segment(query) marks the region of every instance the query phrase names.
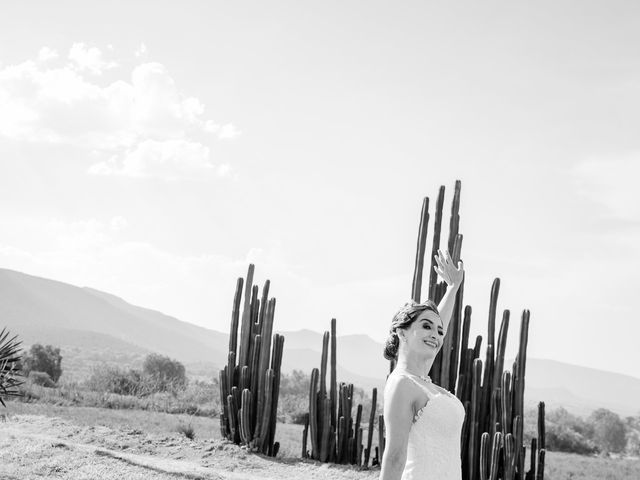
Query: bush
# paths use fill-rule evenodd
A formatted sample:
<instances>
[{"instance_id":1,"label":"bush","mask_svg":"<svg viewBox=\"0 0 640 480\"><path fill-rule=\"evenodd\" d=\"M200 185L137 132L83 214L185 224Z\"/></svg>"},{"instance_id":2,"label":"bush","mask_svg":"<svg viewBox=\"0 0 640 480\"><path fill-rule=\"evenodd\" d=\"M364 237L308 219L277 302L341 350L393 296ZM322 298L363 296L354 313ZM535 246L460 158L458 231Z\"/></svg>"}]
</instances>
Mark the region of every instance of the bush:
<instances>
[{"instance_id":1,"label":"bush","mask_svg":"<svg viewBox=\"0 0 640 480\"><path fill-rule=\"evenodd\" d=\"M180 423L177 428L177 432L182 434L187 438L191 440L195 439L195 430L191 423L188 424Z\"/></svg>"},{"instance_id":2,"label":"bush","mask_svg":"<svg viewBox=\"0 0 640 480\"><path fill-rule=\"evenodd\" d=\"M150 382L152 390L158 392L169 391L174 392L179 389L184 388L187 384L187 379L184 365L178 361L162 355L156 354L149 354L145 359L143 365L143 374L147 377Z\"/></svg>"},{"instance_id":3,"label":"bush","mask_svg":"<svg viewBox=\"0 0 640 480\"><path fill-rule=\"evenodd\" d=\"M51 345L43 346L40 344L33 344L29 351L24 357L22 363L22 368L25 375L29 375L30 371L43 372L47 373L53 382L57 383L62 373L61 362L62 358L59 348L55 348Z\"/></svg>"},{"instance_id":4,"label":"bush","mask_svg":"<svg viewBox=\"0 0 640 480\"><path fill-rule=\"evenodd\" d=\"M584 455L597 453L600 451L593 442L579 433L565 425L551 424L547 423L546 430L546 446L548 450L575 453Z\"/></svg>"},{"instance_id":5,"label":"bush","mask_svg":"<svg viewBox=\"0 0 640 480\"><path fill-rule=\"evenodd\" d=\"M594 431L593 438L596 443L601 446L603 451L607 452L618 453L622 452L625 448L626 444L626 430L625 425L618 415L604 408L596 409L590 416L589 419L593 426Z\"/></svg>"},{"instance_id":6,"label":"bush","mask_svg":"<svg viewBox=\"0 0 640 480\"><path fill-rule=\"evenodd\" d=\"M20 396L21 392L20 388L23 382L19 378L21 375L21 351L20 346L21 342L17 340L17 336L9 337L9 333L4 327L0 333L0 405L6 406L4 402L4 398Z\"/></svg>"},{"instance_id":7,"label":"bush","mask_svg":"<svg viewBox=\"0 0 640 480\"><path fill-rule=\"evenodd\" d=\"M55 388L56 384L51 378L48 373L44 372L36 371L31 371L28 377L31 382L36 385L45 387L50 388Z\"/></svg>"},{"instance_id":8,"label":"bush","mask_svg":"<svg viewBox=\"0 0 640 480\"><path fill-rule=\"evenodd\" d=\"M144 380L141 372L137 370L126 370L111 366L104 366L99 368L95 368L86 383L87 388L92 391L122 395L141 396L149 393L149 388Z\"/></svg>"}]
</instances>

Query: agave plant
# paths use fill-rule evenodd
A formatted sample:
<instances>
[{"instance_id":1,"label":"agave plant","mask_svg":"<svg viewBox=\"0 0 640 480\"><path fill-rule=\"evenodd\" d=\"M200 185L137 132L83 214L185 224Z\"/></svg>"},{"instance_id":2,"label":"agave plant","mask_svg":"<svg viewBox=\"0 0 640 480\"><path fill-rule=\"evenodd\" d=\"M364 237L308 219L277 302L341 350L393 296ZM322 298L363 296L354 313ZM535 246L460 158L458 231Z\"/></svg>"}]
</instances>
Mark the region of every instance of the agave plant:
<instances>
[{"instance_id":1,"label":"agave plant","mask_svg":"<svg viewBox=\"0 0 640 480\"><path fill-rule=\"evenodd\" d=\"M17 335L9 339L9 333L4 327L0 333L0 403L6 408L4 401L5 398L20 395L18 388L23 382L19 379L21 375L19 367L21 357L20 350L21 341L17 341Z\"/></svg>"}]
</instances>

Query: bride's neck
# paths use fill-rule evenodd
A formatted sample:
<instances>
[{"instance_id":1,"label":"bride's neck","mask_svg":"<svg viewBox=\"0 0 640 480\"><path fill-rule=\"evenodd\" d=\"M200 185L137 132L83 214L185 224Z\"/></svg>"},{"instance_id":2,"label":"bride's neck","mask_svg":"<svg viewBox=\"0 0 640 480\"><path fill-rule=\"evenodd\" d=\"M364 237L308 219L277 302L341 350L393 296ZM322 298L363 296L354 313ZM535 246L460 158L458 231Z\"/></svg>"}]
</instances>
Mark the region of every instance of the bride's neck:
<instances>
[{"instance_id":1,"label":"bride's neck","mask_svg":"<svg viewBox=\"0 0 640 480\"><path fill-rule=\"evenodd\" d=\"M412 356L399 355L395 368L419 376L428 376L430 370L434 359L432 358L425 359L424 357L420 358Z\"/></svg>"}]
</instances>

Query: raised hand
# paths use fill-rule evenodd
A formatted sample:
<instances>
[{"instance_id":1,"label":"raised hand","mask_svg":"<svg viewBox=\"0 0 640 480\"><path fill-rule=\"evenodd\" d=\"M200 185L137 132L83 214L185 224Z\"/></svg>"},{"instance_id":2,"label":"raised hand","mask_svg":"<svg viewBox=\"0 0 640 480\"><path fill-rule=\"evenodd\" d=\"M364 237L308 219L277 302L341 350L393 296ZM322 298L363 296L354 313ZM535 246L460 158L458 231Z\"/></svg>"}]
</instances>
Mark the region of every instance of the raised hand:
<instances>
[{"instance_id":1,"label":"raised hand","mask_svg":"<svg viewBox=\"0 0 640 480\"><path fill-rule=\"evenodd\" d=\"M457 268L454 264L448 251L446 249L444 253L440 250L438 250L438 255L435 255L435 259L437 264L434 269L439 276L446 282L448 286L452 286L459 287L464 277L464 273L463 262L459 260Z\"/></svg>"}]
</instances>

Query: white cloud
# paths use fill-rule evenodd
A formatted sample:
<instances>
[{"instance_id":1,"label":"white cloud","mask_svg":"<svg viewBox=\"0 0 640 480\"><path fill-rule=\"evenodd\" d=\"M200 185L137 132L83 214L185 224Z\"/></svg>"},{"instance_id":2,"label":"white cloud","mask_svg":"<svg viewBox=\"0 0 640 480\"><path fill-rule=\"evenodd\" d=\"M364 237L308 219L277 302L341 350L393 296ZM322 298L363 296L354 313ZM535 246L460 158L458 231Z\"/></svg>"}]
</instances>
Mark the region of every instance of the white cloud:
<instances>
[{"instance_id":1,"label":"white cloud","mask_svg":"<svg viewBox=\"0 0 640 480\"><path fill-rule=\"evenodd\" d=\"M239 130L232 124L219 125L212 121L206 121L203 126L204 131L216 135L220 140L233 139L241 135L242 132Z\"/></svg>"},{"instance_id":2,"label":"white cloud","mask_svg":"<svg viewBox=\"0 0 640 480\"><path fill-rule=\"evenodd\" d=\"M74 67L81 71L85 70L96 75L101 75L103 71L117 66L116 61L107 61L103 59L102 52L96 47L89 47L80 41L79 43L74 43L70 49L68 57Z\"/></svg>"},{"instance_id":3,"label":"white cloud","mask_svg":"<svg viewBox=\"0 0 640 480\"><path fill-rule=\"evenodd\" d=\"M177 139L164 141L146 140L140 143L133 150L127 151L121 160L113 156L109 161L96 164L89 168L89 173L99 175L120 175L132 177L154 177L170 181L185 178L199 179L206 175L216 174L221 175L226 174L228 170L221 165L217 170L210 161L210 149L200 143Z\"/></svg>"},{"instance_id":4,"label":"white cloud","mask_svg":"<svg viewBox=\"0 0 640 480\"><path fill-rule=\"evenodd\" d=\"M606 209L606 213L620 220L635 222L640 222L640 191L637 186L638 178L640 178L640 152L627 155L609 158L591 159L583 162L574 168L574 177L581 193Z\"/></svg>"},{"instance_id":5,"label":"white cloud","mask_svg":"<svg viewBox=\"0 0 640 480\"><path fill-rule=\"evenodd\" d=\"M217 171L218 175L223 177L229 175L231 171L231 169L230 165L226 164L221 164L223 165L218 166Z\"/></svg>"},{"instance_id":6,"label":"white cloud","mask_svg":"<svg viewBox=\"0 0 640 480\"><path fill-rule=\"evenodd\" d=\"M138 57L145 55L147 51L147 48L145 44L143 43L141 43L134 53L135 56Z\"/></svg>"},{"instance_id":7,"label":"white cloud","mask_svg":"<svg viewBox=\"0 0 640 480\"><path fill-rule=\"evenodd\" d=\"M126 228L128 224L127 219L121 216L114 216L110 221L110 226L111 230L116 232L122 230Z\"/></svg>"},{"instance_id":8,"label":"white cloud","mask_svg":"<svg viewBox=\"0 0 640 480\"><path fill-rule=\"evenodd\" d=\"M0 68L0 135L20 141L63 144L89 150L94 157L112 159L96 163L89 169L92 174L117 174L141 177L179 178L182 173L191 174L195 171L216 170L210 160L210 148L197 139L213 132L220 138L234 138L240 131L231 124L220 126L204 115L205 106L199 99L182 93L165 67L157 62L142 63L133 68L130 79L118 79L108 84L100 84L85 75L89 72L97 73L114 66L114 62L107 62L97 48L75 43L68 54L73 63L65 64L55 61L55 52L47 47L42 48L39 58L48 60L39 62L29 61ZM228 174L228 166L218 167L220 177Z\"/></svg>"},{"instance_id":9,"label":"white cloud","mask_svg":"<svg viewBox=\"0 0 640 480\"><path fill-rule=\"evenodd\" d=\"M38 55L38 61L45 62L59 57L58 52L53 49L50 48L45 46L40 49Z\"/></svg>"},{"instance_id":10,"label":"white cloud","mask_svg":"<svg viewBox=\"0 0 640 480\"><path fill-rule=\"evenodd\" d=\"M232 124L224 124L220 129L217 136L221 139L232 139L237 137L242 133Z\"/></svg>"}]
</instances>

